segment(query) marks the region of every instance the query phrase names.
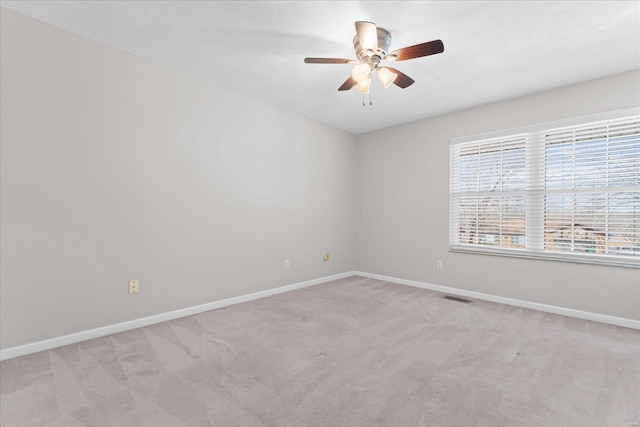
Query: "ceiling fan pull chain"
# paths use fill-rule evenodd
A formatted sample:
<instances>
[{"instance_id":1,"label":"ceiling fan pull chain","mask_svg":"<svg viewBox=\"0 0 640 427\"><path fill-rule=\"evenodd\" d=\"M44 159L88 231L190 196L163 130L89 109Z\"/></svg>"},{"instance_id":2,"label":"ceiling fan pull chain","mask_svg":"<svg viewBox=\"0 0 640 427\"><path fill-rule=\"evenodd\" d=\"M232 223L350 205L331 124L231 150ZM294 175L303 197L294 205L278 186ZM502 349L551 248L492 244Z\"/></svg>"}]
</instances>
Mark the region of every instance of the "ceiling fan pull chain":
<instances>
[{"instance_id":1,"label":"ceiling fan pull chain","mask_svg":"<svg viewBox=\"0 0 640 427\"><path fill-rule=\"evenodd\" d=\"M366 104L365 103L365 95L363 92L363 97L362 104L363 108Z\"/></svg>"}]
</instances>

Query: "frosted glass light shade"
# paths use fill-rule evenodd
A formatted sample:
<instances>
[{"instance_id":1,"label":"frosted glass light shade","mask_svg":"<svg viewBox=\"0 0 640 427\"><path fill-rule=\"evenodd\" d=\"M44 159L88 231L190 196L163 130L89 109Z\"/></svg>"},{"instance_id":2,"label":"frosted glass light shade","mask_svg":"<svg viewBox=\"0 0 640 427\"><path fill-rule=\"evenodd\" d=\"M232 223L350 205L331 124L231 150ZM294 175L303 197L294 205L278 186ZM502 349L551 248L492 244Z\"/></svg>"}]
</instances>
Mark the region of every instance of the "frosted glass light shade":
<instances>
[{"instance_id":1,"label":"frosted glass light shade","mask_svg":"<svg viewBox=\"0 0 640 427\"><path fill-rule=\"evenodd\" d=\"M358 83L354 86L355 90L363 94L368 94L370 85L371 79L372 78L368 77L366 79Z\"/></svg>"},{"instance_id":2,"label":"frosted glass light shade","mask_svg":"<svg viewBox=\"0 0 640 427\"><path fill-rule=\"evenodd\" d=\"M389 87L395 80L397 78L397 74L393 72L386 68L382 67L377 70L377 74L379 79L382 83L384 87L385 88Z\"/></svg>"},{"instance_id":3,"label":"frosted glass light shade","mask_svg":"<svg viewBox=\"0 0 640 427\"><path fill-rule=\"evenodd\" d=\"M366 63L363 63L355 65L352 71L352 77L355 81L359 83L363 81L369 77L371 71L371 67Z\"/></svg>"}]
</instances>

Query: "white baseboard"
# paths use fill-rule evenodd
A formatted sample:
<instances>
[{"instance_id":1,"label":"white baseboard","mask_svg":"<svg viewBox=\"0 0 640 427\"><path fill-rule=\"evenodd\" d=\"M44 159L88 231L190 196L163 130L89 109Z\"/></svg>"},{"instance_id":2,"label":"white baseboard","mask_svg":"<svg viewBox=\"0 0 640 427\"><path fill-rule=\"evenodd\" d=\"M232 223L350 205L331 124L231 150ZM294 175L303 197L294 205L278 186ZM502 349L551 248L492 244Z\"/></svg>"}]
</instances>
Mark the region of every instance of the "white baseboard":
<instances>
[{"instance_id":1,"label":"white baseboard","mask_svg":"<svg viewBox=\"0 0 640 427\"><path fill-rule=\"evenodd\" d=\"M0 350L0 361L76 343L154 324L216 309L278 294L356 275L355 271L343 273L288 285L276 288L239 296L191 307L111 325L79 332L54 338Z\"/></svg>"},{"instance_id":2,"label":"white baseboard","mask_svg":"<svg viewBox=\"0 0 640 427\"><path fill-rule=\"evenodd\" d=\"M357 271L353 274L363 277L375 279L388 282L431 290L444 293L472 298L531 309L571 317L594 321L619 326L635 329L640 329L640 321L636 320L583 311L567 308L497 296L471 291L427 283L403 279L376 274Z\"/></svg>"},{"instance_id":3,"label":"white baseboard","mask_svg":"<svg viewBox=\"0 0 640 427\"><path fill-rule=\"evenodd\" d=\"M357 271L343 273L239 296L191 307L93 329L45 340L0 350L0 360L5 360L54 348L158 323L261 298L353 276L358 276L445 293L547 312L556 314L640 330L640 321L601 314L514 299L427 283Z\"/></svg>"}]
</instances>

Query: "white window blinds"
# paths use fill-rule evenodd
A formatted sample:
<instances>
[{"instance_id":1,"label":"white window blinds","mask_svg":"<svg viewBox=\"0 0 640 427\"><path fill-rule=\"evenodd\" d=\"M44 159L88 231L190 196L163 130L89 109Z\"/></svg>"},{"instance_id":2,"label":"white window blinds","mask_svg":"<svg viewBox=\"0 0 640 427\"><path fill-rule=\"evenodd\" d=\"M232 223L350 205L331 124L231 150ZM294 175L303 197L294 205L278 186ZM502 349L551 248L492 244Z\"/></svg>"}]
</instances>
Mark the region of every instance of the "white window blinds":
<instances>
[{"instance_id":1,"label":"white window blinds","mask_svg":"<svg viewBox=\"0 0 640 427\"><path fill-rule=\"evenodd\" d=\"M475 140L451 141L450 215L450 246L452 250L477 251L496 254L530 256L587 262L614 264L638 267L640 263L640 115L560 127L544 128L497 137Z\"/></svg>"}]
</instances>

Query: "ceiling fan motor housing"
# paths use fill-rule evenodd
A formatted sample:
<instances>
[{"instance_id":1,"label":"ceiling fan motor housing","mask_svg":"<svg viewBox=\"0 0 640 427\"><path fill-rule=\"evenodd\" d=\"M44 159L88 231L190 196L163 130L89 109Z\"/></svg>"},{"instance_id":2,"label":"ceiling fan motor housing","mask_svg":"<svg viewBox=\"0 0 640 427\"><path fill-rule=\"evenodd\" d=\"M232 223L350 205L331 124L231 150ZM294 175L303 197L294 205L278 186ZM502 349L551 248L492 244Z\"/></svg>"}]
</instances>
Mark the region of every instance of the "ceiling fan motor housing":
<instances>
[{"instance_id":1,"label":"ceiling fan motor housing","mask_svg":"<svg viewBox=\"0 0 640 427\"><path fill-rule=\"evenodd\" d=\"M377 27L377 42L378 46L376 51L372 55L361 48L357 34L354 38L353 42L357 58L363 62L368 62L371 60L376 63L384 59L388 53L391 42L391 33L387 30L383 28Z\"/></svg>"}]
</instances>

